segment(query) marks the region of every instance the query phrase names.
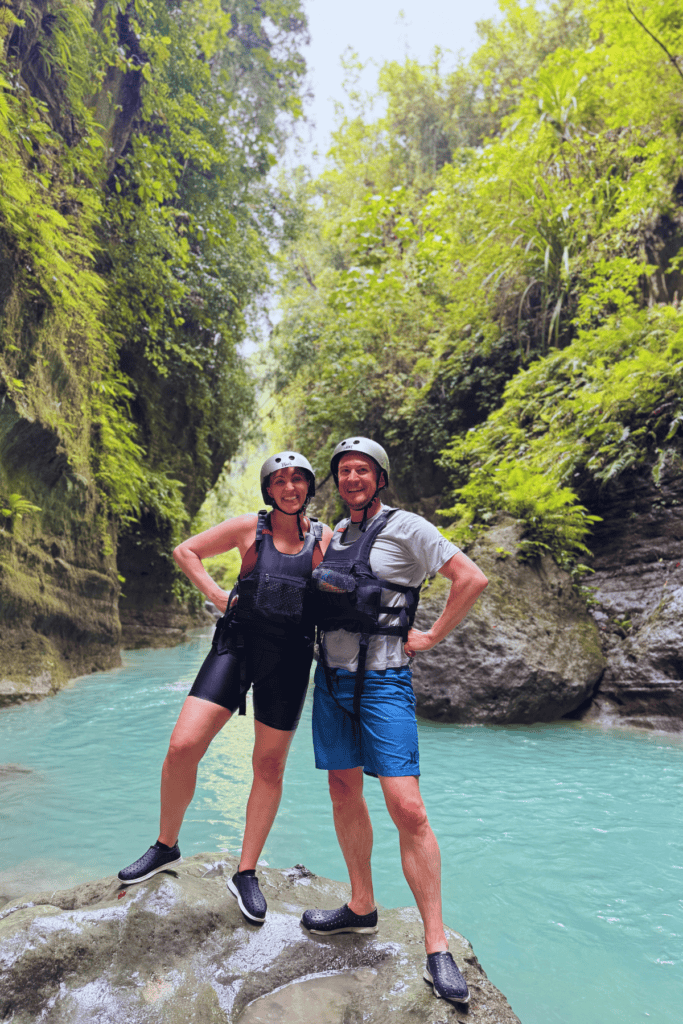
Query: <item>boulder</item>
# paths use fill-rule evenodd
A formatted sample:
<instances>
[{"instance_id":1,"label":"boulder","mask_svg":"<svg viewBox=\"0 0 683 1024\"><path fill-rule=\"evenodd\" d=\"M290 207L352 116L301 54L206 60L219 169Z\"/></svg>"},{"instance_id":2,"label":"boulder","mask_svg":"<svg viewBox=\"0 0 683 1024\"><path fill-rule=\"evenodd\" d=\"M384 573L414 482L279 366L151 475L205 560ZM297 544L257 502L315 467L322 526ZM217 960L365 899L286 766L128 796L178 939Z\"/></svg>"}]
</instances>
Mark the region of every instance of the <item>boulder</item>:
<instances>
[{"instance_id":1,"label":"boulder","mask_svg":"<svg viewBox=\"0 0 683 1024\"><path fill-rule=\"evenodd\" d=\"M479 538L468 553L489 578L489 586L464 621L438 646L414 657L413 680L419 715L444 722L516 724L553 721L574 711L591 696L606 664L595 623L586 610L585 600L573 588L571 579L549 556L522 563L516 556L522 535L522 525L506 516ZM417 629L428 629L442 612L449 589L448 581L438 575L424 590L416 621Z\"/></svg>"},{"instance_id":2,"label":"boulder","mask_svg":"<svg viewBox=\"0 0 683 1024\"><path fill-rule=\"evenodd\" d=\"M349 898L348 887L313 875L301 865L289 870L260 869L259 874L269 907L267 922L261 927L246 923L225 883L236 868L236 859L198 854L172 869L126 890L110 877L63 892L43 893L8 904L0 912L0 1019L17 1024L82 1024L86 1019L105 1024L225 1024L236 1021L365 1022L372 1024L437 1024L466 1020L472 1024L520 1024L505 999L489 982L467 939L448 928L450 947L472 990L469 1008L458 1008L436 1000L422 977L424 954L421 922L415 909L381 910L380 931L375 935L310 936L298 923L302 910L313 906L336 907Z\"/></svg>"}]
</instances>

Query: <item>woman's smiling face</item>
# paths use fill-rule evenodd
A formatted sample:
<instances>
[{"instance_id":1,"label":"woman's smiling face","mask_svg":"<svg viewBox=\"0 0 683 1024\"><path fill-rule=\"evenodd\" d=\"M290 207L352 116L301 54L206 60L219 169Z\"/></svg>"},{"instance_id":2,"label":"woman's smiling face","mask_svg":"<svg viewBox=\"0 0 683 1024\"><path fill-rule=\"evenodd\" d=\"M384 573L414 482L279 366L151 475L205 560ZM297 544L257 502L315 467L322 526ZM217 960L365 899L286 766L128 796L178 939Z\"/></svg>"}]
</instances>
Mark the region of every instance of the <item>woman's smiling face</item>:
<instances>
[{"instance_id":1,"label":"woman's smiling face","mask_svg":"<svg viewBox=\"0 0 683 1024\"><path fill-rule=\"evenodd\" d=\"M309 486L308 477L304 470L297 467L286 467L278 470L271 474L267 487L267 492L278 507L287 511L296 511L302 507L307 497Z\"/></svg>"}]
</instances>

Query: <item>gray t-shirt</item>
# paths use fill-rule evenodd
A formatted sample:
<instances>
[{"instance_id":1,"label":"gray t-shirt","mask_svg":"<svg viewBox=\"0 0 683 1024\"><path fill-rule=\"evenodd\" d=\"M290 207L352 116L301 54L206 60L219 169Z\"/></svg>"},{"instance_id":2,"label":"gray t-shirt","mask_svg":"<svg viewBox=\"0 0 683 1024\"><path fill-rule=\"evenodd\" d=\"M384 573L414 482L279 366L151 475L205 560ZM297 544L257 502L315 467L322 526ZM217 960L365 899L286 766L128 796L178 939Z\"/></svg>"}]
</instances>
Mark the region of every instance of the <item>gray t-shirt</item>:
<instances>
[{"instance_id":1,"label":"gray t-shirt","mask_svg":"<svg viewBox=\"0 0 683 1024\"><path fill-rule=\"evenodd\" d=\"M376 575L389 581L408 586L420 586L426 578L433 575L460 549L443 537L436 527L419 515L398 509L392 516L373 544L370 556L370 567ZM326 632L324 640L326 659L329 666L354 672L357 668L360 634L339 630ZM370 637L366 669L376 671L403 666L409 662L400 637L375 635ZM361 538L359 524L349 524L345 537L342 531L350 521L344 518L336 527L330 545L339 550ZM399 607L405 604L405 596L396 591L383 590L382 605ZM380 625L395 623L396 619L387 615L380 615ZM386 507L382 505L377 515ZM342 544L342 536L347 543Z\"/></svg>"}]
</instances>

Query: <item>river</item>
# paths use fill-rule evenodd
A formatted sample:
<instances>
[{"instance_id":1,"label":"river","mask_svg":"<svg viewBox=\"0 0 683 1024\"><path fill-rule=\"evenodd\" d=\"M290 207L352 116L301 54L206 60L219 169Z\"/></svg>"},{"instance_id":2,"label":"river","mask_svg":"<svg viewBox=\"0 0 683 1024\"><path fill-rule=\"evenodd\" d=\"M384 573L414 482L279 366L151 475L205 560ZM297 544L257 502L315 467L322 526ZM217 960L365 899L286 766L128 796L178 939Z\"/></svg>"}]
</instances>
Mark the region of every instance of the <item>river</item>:
<instances>
[{"instance_id":1,"label":"river","mask_svg":"<svg viewBox=\"0 0 683 1024\"><path fill-rule=\"evenodd\" d=\"M683 941L683 744L678 738L588 727L568 722L530 727L461 727L420 721L421 787L442 852L445 921L470 939L489 977L501 989L524 1024L679 1024ZM157 837L159 771L170 732L209 641L205 630L175 649L125 652L123 668L78 679L54 698L0 711L0 763L13 766L0 772L0 900L34 889L64 887L111 874L140 855ZM344 880L346 872L333 830L324 774L315 770L310 746L310 694L289 759L282 806L262 859L274 868L303 863L317 874ZM234 718L215 741L201 765L198 791L187 815L180 842L185 857L202 851L238 853L250 778L251 708L245 718ZM397 838L375 780L367 779L366 792L375 829L374 870L377 900L388 907L413 902L400 870Z\"/></svg>"}]
</instances>

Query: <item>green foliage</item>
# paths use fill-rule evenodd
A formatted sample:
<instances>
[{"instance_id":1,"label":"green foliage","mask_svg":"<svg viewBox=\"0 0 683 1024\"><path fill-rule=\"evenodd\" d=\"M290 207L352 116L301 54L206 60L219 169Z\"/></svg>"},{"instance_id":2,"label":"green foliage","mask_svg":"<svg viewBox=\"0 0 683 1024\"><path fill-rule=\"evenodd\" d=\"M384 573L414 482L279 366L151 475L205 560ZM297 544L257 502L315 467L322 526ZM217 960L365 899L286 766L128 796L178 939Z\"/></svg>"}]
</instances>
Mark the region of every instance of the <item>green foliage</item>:
<instances>
[{"instance_id":1,"label":"green foliage","mask_svg":"<svg viewBox=\"0 0 683 1024\"><path fill-rule=\"evenodd\" d=\"M605 484L626 470L646 462L654 462L656 478L683 421L683 322L676 308L665 307L612 319L595 331L581 331L571 345L516 375L506 388L504 404L481 426L455 439L443 454L443 463L454 480L462 482L454 491L459 503L444 513L460 517L460 530L483 525L501 508L523 520L532 541L546 543L558 559L580 555L594 519L580 503L576 492Z\"/></svg>"},{"instance_id":2,"label":"green foliage","mask_svg":"<svg viewBox=\"0 0 683 1024\"><path fill-rule=\"evenodd\" d=\"M398 468L393 477L403 501L442 491L448 477L463 526L477 528L503 508L525 521L527 553L549 549L561 562L582 557L593 522L584 488L602 486L633 465L667 459L678 427L678 299L683 292L680 161L683 24L672 0L630 5L618 0L568 0L549 5L502 2L500 20L479 26L483 44L471 59L448 72L438 51L430 66L388 64L380 74L379 89L387 114L374 118L368 99L354 95L336 134L326 170L314 183L298 178L291 185L308 213L284 252L281 279L283 315L272 340L272 380L293 425L292 442L314 455L322 471L334 442L350 430L372 434L388 446Z\"/></svg>"},{"instance_id":3,"label":"green foliage","mask_svg":"<svg viewBox=\"0 0 683 1024\"><path fill-rule=\"evenodd\" d=\"M23 516L42 511L40 507L34 504L20 494L16 493L12 493L5 497L0 496L0 516L11 521L21 520Z\"/></svg>"},{"instance_id":4,"label":"green foliage","mask_svg":"<svg viewBox=\"0 0 683 1024\"><path fill-rule=\"evenodd\" d=\"M445 534L467 545L479 529L491 523L497 512L503 509L524 523L525 532L517 555L525 560L548 552L561 564L568 565L582 554L590 554L585 542L591 527L600 518L589 514L586 508L578 502L572 488L559 486L552 474L540 472L528 466L503 461L490 470L472 473L466 485L456 490L455 495L459 500L453 508L442 510L441 515L458 517L457 524L446 530Z\"/></svg>"},{"instance_id":5,"label":"green foliage","mask_svg":"<svg viewBox=\"0 0 683 1024\"><path fill-rule=\"evenodd\" d=\"M194 0L173 6L162 0L45 0L18 0L0 9L0 271L5 280L0 288L0 387L24 415L54 429L73 468L97 487L103 521L112 515L129 531L142 518L166 537L180 536L237 443L252 400L252 381L238 349L247 331L247 309L268 283L272 248L287 224L276 188L265 178L281 149L290 121L301 114L300 88L305 68L299 49L307 28L298 0L272 0L256 6L246 0Z\"/></svg>"}]
</instances>

